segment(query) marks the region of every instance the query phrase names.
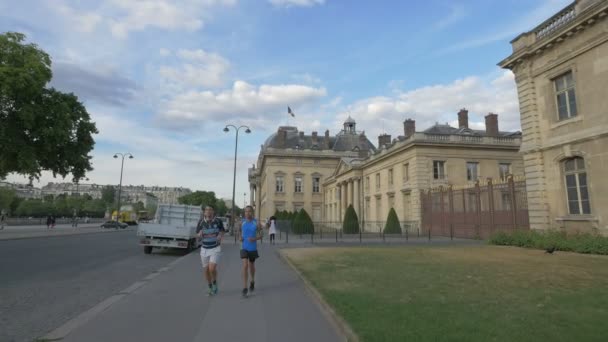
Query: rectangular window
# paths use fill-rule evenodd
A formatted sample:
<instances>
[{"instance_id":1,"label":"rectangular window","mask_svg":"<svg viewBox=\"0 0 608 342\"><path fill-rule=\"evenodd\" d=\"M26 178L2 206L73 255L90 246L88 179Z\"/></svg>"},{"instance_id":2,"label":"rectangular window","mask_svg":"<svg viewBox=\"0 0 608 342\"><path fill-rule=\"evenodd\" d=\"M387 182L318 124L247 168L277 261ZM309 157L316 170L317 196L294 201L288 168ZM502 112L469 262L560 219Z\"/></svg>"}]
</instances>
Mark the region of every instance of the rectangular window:
<instances>
[{"instance_id":1,"label":"rectangular window","mask_svg":"<svg viewBox=\"0 0 608 342\"><path fill-rule=\"evenodd\" d=\"M314 159L314 164L318 165L319 163L320 165L320 160L318 159Z\"/></svg>"},{"instance_id":2,"label":"rectangular window","mask_svg":"<svg viewBox=\"0 0 608 342\"><path fill-rule=\"evenodd\" d=\"M389 169L388 172L388 182L389 186L392 186L393 184L393 169Z\"/></svg>"},{"instance_id":3,"label":"rectangular window","mask_svg":"<svg viewBox=\"0 0 608 342\"><path fill-rule=\"evenodd\" d=\"M433 178L437 180L444 179L445 179L445 167L444 169L445 162L443 161L433 161Z\"/></svg>"},{"instance_id":4,"label":"rectangular window","mask_svg":"<svg viewBox=\"0 0 608 342\"><path fill-rule=\"evenodd\" d=\"M499 163L499 176L501 180L506 180L507 178L510 174L511 173L510 168L510 164L508 163Z\"/></svg>"},{"instance_id":5,"label":"rectangular window","mask_svg":"<svg viewBox=\"0 0 608 342\"><path fill-rule=\"evenodd\" d=\"M298 164L302 164L302 159L298 158L297 160L296 158L296 163Z\"/></svg>"},{"instance_id":6,"label":"rectangular window","mask_svg":"<svg viewBox=\"0 0 608 342\"><path fill-rule=\"evenodd\" d=\"M389 208L394 208L395 202L395 197L393 196L389 196L388 199Z\"/></svg>"},{"instance_id":7,"label":"rectangular window","mask_svg":"<svg viewBox=\"0 0 608 342\"><path fill-rule=\"evenodd\" d=\"M380 190L380 185L381 187L380 180L380 175L378 172L376 175L376 190Z\"/></svg>"},{"instance_id":8,"label":"rectangular window","mask_svg":"<svg viewBox=\"0 0 608 342\"><path fill-rule=\"evenodd\" d=\"M407 163L403 165L403 182L405 183L409 181L409 163Z\"/></svg>"},{"instance_id":9,"label":"rectangular window","mask_svg":"<svg viewBox=\"0 0 608 342\"><path fill-rule=\"evenodd\" d=\"M302 176L296 176L295 179L295 187L294 191L297 193L301 193L302 191L302 185L303 181Z\"/></svg>"},{"instance_id":10,"label":"rectangular window","mask_svg":"<svg viewBox=\"0 0 608 342\"><path fill-rule=\"evenodd\" d=\"M364 185L365 191L365 192L369 192L370 188L370 178L371 177L367 176L365 182L365 187Z\"/></svg>"},{"instance_id":11,"label":"rectangular window","mask_svg":"<svg viewBox=\"0 0 608 342\"><path fill-rule=\"evenodd\" d=\"M478 178L478 167L480 165L476 162L467 162L466 166L467 170L467 180L470 181L476 181Z\"/></svg>"},{"instance_id":12,"label":"rectangular window","mask_svg":"<svg viewBox=\"0 0 608 342\"><path fill-rule=\"evenodd\" d=\"M584 158L577 157L566 160L564 164L565 179L568 204L568 209L570 215L591 214L586 171L585 172Z\"/></svg>"},{"instance_id":13,"label":"rectangular window","mask_svg":"<svg viewBox=\"0 0 608 342\"><path fill-rule=\"evenodd\" d=\"M313 193L319 193L320 191L320 178L318 177L313 177L312 179L313 189Z\"/></svg>"},{"instance_id":14,"label":"rectangular window","mask_svg":"<svg viewBox=\"0 0 608 342\"><path fill-rule=\"evenodd\" d=\"M277 176L276 179L276 192L281 192L281 194L284 190L283 186L284 184L284 180L282 176Z\"/></svg>"},{"instance_id":15,"label":"rectangular window","mask_svg":"<svg viewBox=\"0 0 608 342\"><path fill-rule=\"evenodd\" d=\"M577 115L577 111L575 91L575 86L572 72L570 71L554 79L554 82L559 120L562 120L574 117Z\"/></svg>"}]
</instances>

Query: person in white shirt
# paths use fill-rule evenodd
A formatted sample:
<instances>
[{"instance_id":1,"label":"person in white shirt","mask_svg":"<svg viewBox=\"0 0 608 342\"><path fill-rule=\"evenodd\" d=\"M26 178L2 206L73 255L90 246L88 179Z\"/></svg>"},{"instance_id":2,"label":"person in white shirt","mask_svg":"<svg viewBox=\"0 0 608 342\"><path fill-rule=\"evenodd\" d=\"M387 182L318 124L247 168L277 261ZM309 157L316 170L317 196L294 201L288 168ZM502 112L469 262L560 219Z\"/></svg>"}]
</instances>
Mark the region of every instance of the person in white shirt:
<instances>
[{"instance_id":1,"label":"person in white shirt","mask_svg":"<svg viewBox=\"0 0 608 342\"><path fill-rule=\"evenodd\" d=\"M276 226L276 218L273 216L271 216L268 221L269 232L270 238L270 242L271 244L275 244L275 239L277 227Z\"/></svg>"}]
</instances>

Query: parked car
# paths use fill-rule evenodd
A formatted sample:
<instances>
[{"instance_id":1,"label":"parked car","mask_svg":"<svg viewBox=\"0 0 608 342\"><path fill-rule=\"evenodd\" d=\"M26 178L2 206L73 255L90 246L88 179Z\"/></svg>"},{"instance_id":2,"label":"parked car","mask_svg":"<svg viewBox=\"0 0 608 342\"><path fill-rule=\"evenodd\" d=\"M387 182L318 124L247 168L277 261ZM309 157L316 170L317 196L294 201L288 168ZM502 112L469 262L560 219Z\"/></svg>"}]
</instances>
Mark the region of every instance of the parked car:
<instances>
[{"instance_id":1,"label":"parked car","mask_svg":"<svg viewBox=\"0 0 608 342\"><path fill-rule=\"evenodd\" d=\"M128 224L122 222L112 221L105 221L101 226L101 228L112 228L117 229L119 228L124 229L128 227Z\"/></svg>"}]
</instances>

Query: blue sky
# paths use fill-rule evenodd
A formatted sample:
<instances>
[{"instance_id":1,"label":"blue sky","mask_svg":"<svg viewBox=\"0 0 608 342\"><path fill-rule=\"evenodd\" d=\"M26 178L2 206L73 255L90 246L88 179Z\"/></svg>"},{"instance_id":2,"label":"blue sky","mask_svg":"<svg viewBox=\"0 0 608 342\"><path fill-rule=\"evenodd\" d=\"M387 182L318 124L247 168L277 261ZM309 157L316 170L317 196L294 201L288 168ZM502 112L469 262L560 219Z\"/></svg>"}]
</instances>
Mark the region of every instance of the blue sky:
<instances>
[{"instance_id":1,"label":"blue sky","mask_svg":"<svg viewBox=\"0 0 608 342\"><path fill-rule=\"evenodd\" d=\"M468 108L472 127L482 127L483 116L489 112L499 113L500 130L519 130L518 104L512 73L497 68L496 63L511 53L510 40L520 33L531 29L567 5L571 0L365 1L339 0L25 0L0 0L0 31L19 31L27 34L29 41L37 43L52 56L54 76L52 85L64 91L74 92L84 102L100 130L93 156L94 171L87 176L95 183L117 183L120 165L112 156L113 152L130 151L137 158L126 162L124 184L181 186L212 191L223 197L231 196L234 134L224 134L221 129L228 123L249 125L254 133L240 137L237 182L237 193L249 192L245 170L256 160L261 143L281 124L293 124L308 133L314 130L336 133L347 116L351 115L374 143L379 133L402 134L402 122L407 118L416 119L418 131L438 122L454 122L459 108ZM288 104L295 111L296 119L290 121L286 111ZM42 185L53 179L46 172L41 179ZM21 177L11 176L10 180L21 181Z\"/></svg>"}]
</instances>

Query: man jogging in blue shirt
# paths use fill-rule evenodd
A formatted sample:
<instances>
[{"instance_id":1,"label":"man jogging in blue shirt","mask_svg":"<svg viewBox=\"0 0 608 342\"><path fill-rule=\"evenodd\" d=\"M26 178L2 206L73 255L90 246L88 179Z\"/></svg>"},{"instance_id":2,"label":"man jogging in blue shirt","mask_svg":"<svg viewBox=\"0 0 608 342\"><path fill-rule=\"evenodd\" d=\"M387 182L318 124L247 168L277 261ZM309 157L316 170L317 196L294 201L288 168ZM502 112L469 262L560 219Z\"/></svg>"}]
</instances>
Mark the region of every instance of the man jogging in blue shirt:
<instances>
[{"instance_id":1,"label":"man jogging in blue shirt","mask_svg":"<svg viewBox=\"0 0 608 342\"><path fill-rule=\"evenodd\" d=\"M208 283L208 295L214 295L218 293L217 278L217 267L221 254L221 244L225 230L222 221L215 217L215 209L210 205L206 205L204 209L204 216L199 222L197 228L198 237L202 238L202 244L200 254L205 275L205 277Z\"/></svg>"},{"instance_id":2,"label":"man jogging in blue shirt","mask_svg":"<svg viewBox=\"0 0 608 342\"><path fill-rule=\"evenodd\" d=\"M253 208L250 206L246 206L244 210L244 219L241 226L241 236L242 248L240 252L240 256L242 260L242 269L243 285L242 296L247 297L248 293L254 292L255 286L255 261L259 256L257 249L257 241L262 239L262 227L253 216ZM248 275L251 276L248 289Z\"/></svg>"}]
</instances>

